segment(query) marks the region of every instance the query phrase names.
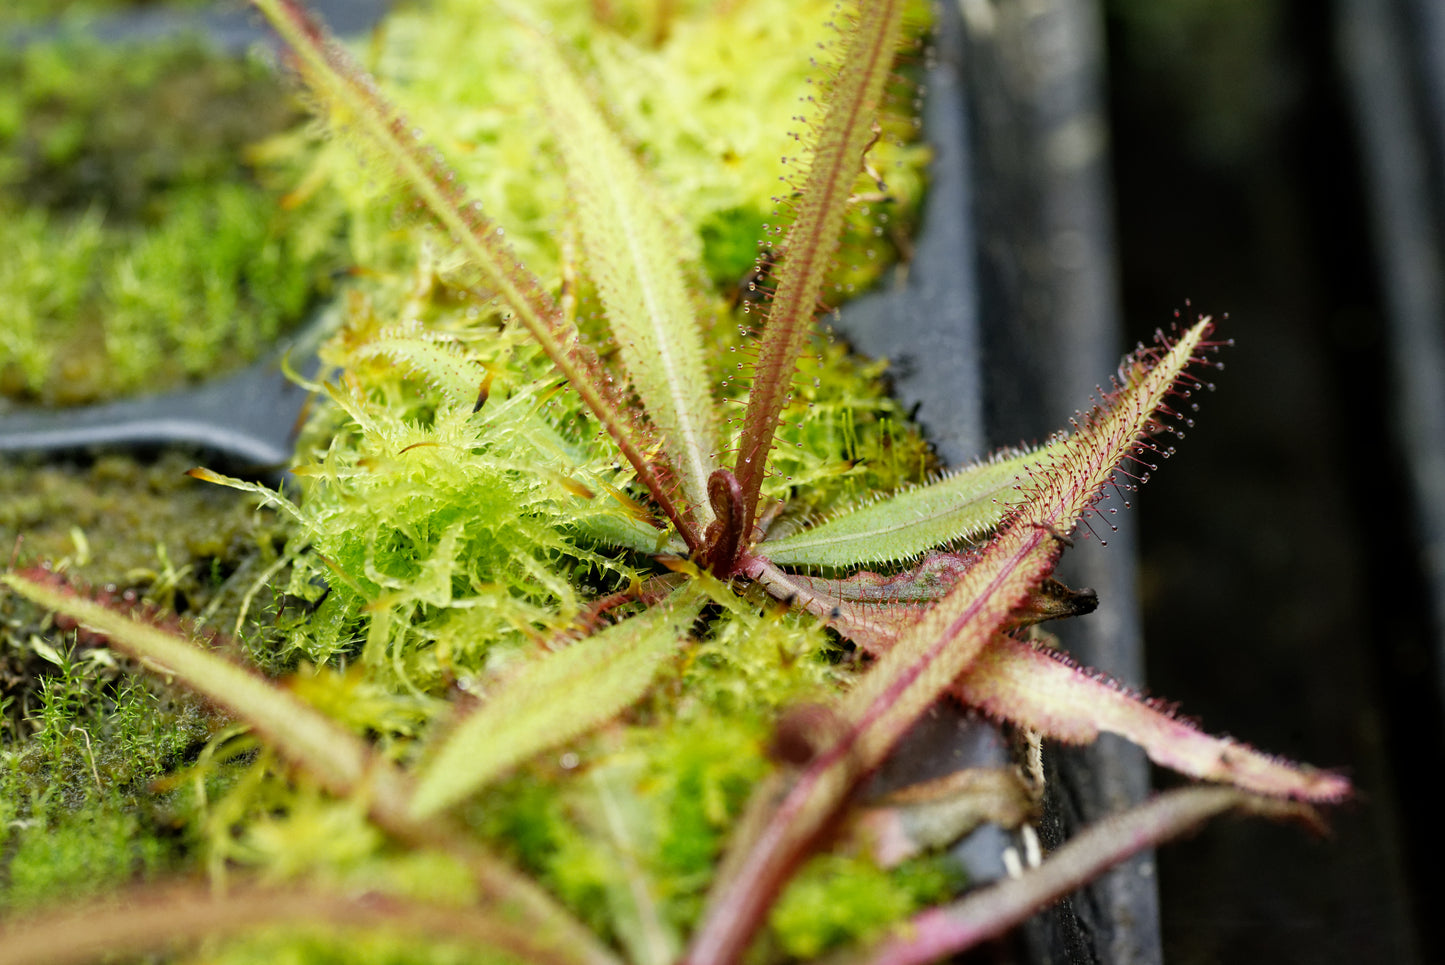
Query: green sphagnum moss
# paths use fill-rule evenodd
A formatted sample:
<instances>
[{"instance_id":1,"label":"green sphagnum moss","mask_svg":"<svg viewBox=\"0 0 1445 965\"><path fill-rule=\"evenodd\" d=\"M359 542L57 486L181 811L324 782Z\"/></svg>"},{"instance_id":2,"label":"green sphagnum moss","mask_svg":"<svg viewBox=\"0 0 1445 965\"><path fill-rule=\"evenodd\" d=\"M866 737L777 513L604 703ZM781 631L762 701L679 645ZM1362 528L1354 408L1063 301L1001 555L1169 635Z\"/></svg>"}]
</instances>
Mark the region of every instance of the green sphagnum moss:
<instances>
[{"instance_id":1,"label":"green sphagnum moss","mask_svg":"<svg viewBox=\"0 0 1445 965\"><path fill-rule=\"evenodd\" d=\"M258 357L286 330L298 324L331 287L330 273L342 265L338 208L283 204L285 172L261 171L245 160L248 147L296 123L301 114L285 86L263 64L215 55L189 41L109 48L78 36L14 47L0 44L0 249L0 394L14 401L65 405L163 389L214 376Z\"/></svg>"},{"instance_id":2,"label":"green sphagnum moss","mask_svg":"<svg viewBox=\"0 0 1445 965\"><path fill-rule=\"evenodd\" d=\"M65 469L14 470L8 488L37 494L7 508L0 535L25 532L25 556L63 560L80 579L131 588L231 632L248 591L260 590L241 624L248 653L271 670L302 669L292 689L403 760L444 711L447 688L479 688L573 621L591 598L645 577L628 557L589 548L568 531L607 505L576 495L626 489L626 476L602 462L574 397L558 392L545 358L484 299L429 231L399 217L385 185L352 161L348 145L295 130L250 150L268 184L292 191L299 208L270 217L271 243L239 227L209 246L190 240L215 229L195 216L253 218L261 197L229 185L164 192L170 217L121 253L121 282L104 288L132 317L128 355L108 379L142 379L160 352L200 370L217 334L161 336L166 347L142 347L185 315L189 301L234 298L237 272L306 271L297 247L323 255L330 226L345 224L357 270L345 329L324 354L347 373L302 443L300 518L240 515L218 530L215 488L177 489L177 460L165 459L148 483L119 456L71 482ZM810 63L781 53L819 41L831 3L810 2L786 12L751 3L724 15L682 11L662 45L652 43L648 5L617 9L603 30L582 7L556 2L544 11L627 139L645 154L718 296L708 376L731 397L746 393L736 374L746 316L727 307L754 261L778 192L776 161ZM647 792L633 801L628 826L651 829L638 856L674 940L694 924L726 835L765 766L764 748L778 710L834 679L835 646L809 621L721 598L732 611L661 687L695 695L680 705L656 695L578 749L580 763ZM11 878L10 901L24 905L78 886L87 862L117 869L93 888L196 860L209 869L250 868L276 879L319 873L416 892L404 869L353 806L296 787L269 755L240 754L229 730L192 765L178 759L216 728L179 696L175 712L152 718L178 741L120 795L15 804L16 855L32 854L32 827L74 826L46 843L51 879ZM532 269L557 284L569 267L567 198L530 81L511 54L515 24L489 5L453 3L391 16L375 64L420 125L432 129ZM917 477L932 465L922 441L879 387L884 365L851 358L840 343L820 340L807 358L782 431L775 488L814 492L821 507ZM618 941L617 831L596 823L598 785L561 791L547 777L556 764L531 763L467 807L474 823L606 935ZM53 144L50 166L21 172L54 192L54 203L25 214L32 262L10 260L13 299L35 318L92 312L81 263L120 247L100 209L66 186L67 162L89 149L60 140L82 109L53 107L14 133ZM46 666L36 649L98 653L23 608L8 651L41 711L11 706L10 761L33 759L35 744L60 741L67 798L93 782L71 728L87 726L112 757L140 748L108 733L131 705L87 702L82 685ZM895 200L857 212L834 296L869 285L895 256L888 238L912 224L926 154L901 116L875 154ZM298 963L330 961L324 943L240 943L222 960L243 963L285 947ZM32 392L81 395L79 389L40 389L56 360L33 344L13 357ZM868 880L882 908L912 908L911 887L879 874ZM179 767L168 797L185 802L159 814L144 805L147 780ZM149 190L145 159L113 165L119 198ZM452 961L451 952L381 951L378 961ZM43 298L34 288L40 261L64 282ZM72 705L47 710L46 688L77 687ZM477 372L490 378L489 402L473 414ZM592 289L576 289L579 316L600 310ZM75 82L54 62L49 86L65 94ZM11 772L17 802L39 772ZM104 497L106 475L142 484ZM207 288L155 284L156 278L212 280ZM133 854L108 845L126 821ZM84 110L105 117L110 102L86 99ZM128 221L158 203L126 203ZM178 839L164 824L174 819L189 829ZM31 93L25 111L50 101Z\"/></svg>"},{"instance_id":3,"label":"green sphagnum moss","mask_svg":"<svg viewBox=\"0 0 1445 965\"><path fill-rule=\"evenodd\" d=\"M288 198L322 225L345 225L355 266L342 326L322 352L329 367L286 494L200 472L262 498L253 547L200 560L160 547L144 583L155 603L225 620L238 654L219 653L159 614L141 620L34 567L0 576L13 591L89 629L68 635L7 593L7 660L40 679L10 718L6 855L37 848L31 827L60 826L98 790L100 805L84 843L60 839L52 867L118 867L114 829L128 826L142 791L105 789L95 738L156 746L133 689L98 707L80 694L110 658L97 634L244 717L177 761L173 743L154 767L187 847L130 852L136 872L171 862L206 871L226 897L181 888L98 918L135 948L273 921L341 926L325 941L292 931L208 944L181 961L457 961L456 937L541 962L711 965L807 957L878 936L955 884L934 857L882 871L867 848L849 850L862 783L926 709L949 693L1000 717L1079 743L1106 729L1137 739L1157 761L1237 788L1185 790L1101 823L1007 891L981 918L1001 929L1122 857L1230 807L1284 816L1349 794L1348 781L1203 734L1152 704L1011 634L1023 624L1078 610L1051 576L1070 530L1097 504L1124 459L1148 460L1171 404L1203 383L1191 372L1214 347L1207 318L1126 358L1113 389L1065 436L925 486L927 449L876 384L881 368L854 360L813 327L816 303L872 282L920 191L911 119L875 124L909 4L863 2L834 30L825 4L539 3L505 14L492 4L444 0L396 13L364 53L399 109L288 0L256 0L289 42L333 140L319 142L310 128L275 137L252 156L295 178ZM967 898L892 935L961 949L980 936ZM753 325L743 234L783 246L765 323ZM828 36L840 46L821 109L796 117L812 51ZM779 190L773 137L803 127L810 167ZM403 946L364 927L384 920L439 940ZM52 948L41 925L9 932L25 948ZM420 226L395 197L416 201L447 233ZM892 200L877 201L860 156L885 176ZM92 540L78 527L67 552L79 568ZM794 213L786 234L773 221L774 195ZM1011 770L994 780L1029 796ZM133 825L159 841L162 820ZM965 553L943 549L992 533ZM892 106L915 100L905 81ZM838 233L851 237L832 269Z\"/></svg>"}]
</instances>

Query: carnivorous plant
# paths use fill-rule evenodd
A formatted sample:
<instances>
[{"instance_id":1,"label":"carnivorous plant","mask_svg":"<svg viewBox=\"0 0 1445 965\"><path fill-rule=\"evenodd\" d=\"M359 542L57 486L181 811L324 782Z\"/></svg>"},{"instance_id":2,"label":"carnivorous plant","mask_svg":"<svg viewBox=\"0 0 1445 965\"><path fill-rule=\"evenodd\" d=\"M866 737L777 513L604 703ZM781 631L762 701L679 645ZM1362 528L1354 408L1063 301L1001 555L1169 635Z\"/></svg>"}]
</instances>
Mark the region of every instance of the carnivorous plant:
<instances>
[{"instance_id":1,"label":"carnivorous plant","mask_svg":"<svg viewBox=\"0 0 1445 965\"><path fill-rule=\"evenodd\" d=\"M111 599L93 599L44 567L12 569L5 584L245 722L262 759L212 812L212 882L138 886L122 902L53 910L0 932L0 962L73 961L229 936L262 957L261 926L336 926L342 943L406 934L442 949L481 949L530 962L707 964L813 956L844 942L859 962L933 961L997 934L1126 857L1227 810L1312 819L1310 804L1346 798L1347 780L1217 737L1055 651L1034 624L1092 609L1092 596L1052 579L1057 561L1100 502L1152 473L1171 428L1188 418L1219 344L1207 317L1136 348L1089 409L1052 440L859 499L836 484L869 468L843 454L814 404L848 408L827 396L814 339L847 219L886 189L875 162L891 136L880 116L914 4L879 0L840 11L822 78L809 91L775 226L733 315L706 288L703 246L618 120L659 106L598 105L596 77L634 67L600 34L583 55L535 12L511 11L508 32L529 77L536 118L488 116L435 147L296 0L254 0L280 33L325 125L366 159L361 175L439 228L407 285L353 298L327 356L337 374L316 389L330 399L296 466L299 496L197 470L194 475L252 491L293 520L292 574L273 646L316 663L278 681L246 665L229 644ZM907 818L950 801L1012 825L1029 819L1038 789L1016 772L964 773L890 800L868 802L862 789L908 728L939 700L954 700L1045 741L1085 743L1106 730L1139 743L1154 761L1199 780L1090 827L1017 878L952 896ZM542 124L566 179L559 255L518 240L549 267L532 271L447 161L492 123ZM662 5L626 29L660 46L674 28ZM863 880L852 920L827 933L819 924ZM372 225L368 244L385 248L387 227Z\"/></svg>"}]
</instances>

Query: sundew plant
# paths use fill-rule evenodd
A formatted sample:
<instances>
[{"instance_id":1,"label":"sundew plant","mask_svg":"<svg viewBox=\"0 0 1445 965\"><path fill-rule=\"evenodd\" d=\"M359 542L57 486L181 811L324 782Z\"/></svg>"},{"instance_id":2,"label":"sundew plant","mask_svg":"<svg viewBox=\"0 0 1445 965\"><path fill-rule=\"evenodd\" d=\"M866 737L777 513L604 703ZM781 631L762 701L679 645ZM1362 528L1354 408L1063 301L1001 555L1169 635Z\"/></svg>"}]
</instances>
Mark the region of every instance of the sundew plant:
<instances>
[{"instance_id":1,"label":"sundew plant","mask_svg":"<svg viewBox=\"0 0 1445 965\"><path fill-rule=\"evenodd\" d=\"M436 3L437 33L399 25L396 48L474 44L518 64L483 101L424 64L377 63L400 80L474 106L427 141L424 104L400 105L293 0L255 0L283 38L332 143L320 151L300 192L335 190L351 204L360 276L316 391L329 402L313 420L284 494L198 469L195 476L256 492L289 521L292 535L272 574L278 603L266 632L227 640L108 593L93 598L44 566L12 569L4 582L83 633L198 693L233 721L169 787L191 784L204 799L192 833L208 881L149 882L97 904L31 909L0 934L0 962L75 961L168 948L209 961L397 961L518 960L565 964L779 961L831 954L889 963L937 960L999 934L1124 858L1229 809L1317 821L1310 804L1346 798L1347 780L1219 738L1054 651L1036 623L1091 610L1094 597L1051 576L1079 526L1103 500L1154 470L1172 426L1188 417L1218 345L1208 318L1135 349L1090 409L1048 442L931 478L922 446L852 362L816 332L820 307L859 282L885 215L910 188L907 105L921 10L906 2L859 3L817 29L740 4L691 20L664 4L486 10ZM1023 771L964 772L874 801L865 786L910 726L939 700L960 701L1038 741L1087 742L1106 730L1139 743L1155 761L1199 781L1091 826L1017 878L968 891L935 852L979 816L1015 826L1032 818L1041 788ZM724 100L728 84L779 82L767 64L727 60L751 32L782 32L821 61L799 92L775 215L727 199L726 182L762 154L730 136L756 137L756 118L693 112L667 70L703 63L702 100ZM553 197L524 181L555 159L562 187ZM762 246L739 260L735 228L756 222Z\"/></svg>"}]
</instances>

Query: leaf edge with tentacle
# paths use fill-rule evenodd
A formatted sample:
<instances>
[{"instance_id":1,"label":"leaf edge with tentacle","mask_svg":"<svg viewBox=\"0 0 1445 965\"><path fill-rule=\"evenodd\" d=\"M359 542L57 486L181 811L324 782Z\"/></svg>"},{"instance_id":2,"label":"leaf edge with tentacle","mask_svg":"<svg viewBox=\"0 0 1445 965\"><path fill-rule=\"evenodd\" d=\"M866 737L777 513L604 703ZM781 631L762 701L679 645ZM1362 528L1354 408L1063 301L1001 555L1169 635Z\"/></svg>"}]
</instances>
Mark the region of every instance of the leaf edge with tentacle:
<instances>
[{"instance_id":1,"label":"leaf edge with tentacle","mask_svg":"<svg viewBox=\"0 0 1445 965\"><path fill-rule=\"evenodd\" d=\"M559 745L606 720L643 695L664 658L677 647L703 604L702 595L683 589L666 602L533 661L501 683L480 707L460 720L436 742L420 766L409 803L409 814L416 820L425 820L474 792L506 768L545 749Z\"/></svg>"},{"instance_id":2,"label":"leaf edge with tentacle","mask_svg":"<svg viewBox=\"0 0 1445 965\"><path fill-rule=\"evenodd\" d=\"M1153 762L1194 778L1230 784L1259 795L1336 804L1351 795L1350 781L1343 776L1266 754L1232 739L1206 734L1189 721L1177 717L1169 706L1136 693L1103 674L1083 668L1061 651L999 635L952 688L961 701L994 717L1030 728L1063 743L1081 744L1093 741L1101 731L1116 734L1142 747Z\"/></svg>"},{"instance_id":3,"label":"leaf edge with tentacle","mask_svg":"<svg viewBox=\"0 0 1445 965\"><path fill-rule=\"evenodd\" d=\"M1147 436L1164 428L1158 413L1170 411L1164 400L1189 379L1184 370L1215 343L1205 342L1214 324L1205 317L1171 342L1160 332L1156 349L1140 348L1124 360L1114 390L1104 395L1052 460L1041 466L1027 495L960 581L863 674L837 713L840 733L799 774L739 857L730 858L736 870L711 894L705 919L688 952L687 965L721 965L741 957L765 910L808 851L836 818L860 778L874 769L908 726L962 674L1054 567L1066 534L1098 500L1122 460L1154 447Z\"/></svg>"},{"instance_id":4,"label":"leaf edge with tentacle","mask_svg":"<svg viewBox=\"0 0 1445 965\"><path fill-rule=\"evenodd\" d=\"M872 133L876 111L902 30L904 0L879 0L858 5L849 47L838 60L838 74L828 95L826 112L810 158L800 209L787 234L776 290L769 305L767 323L757 359L734 470L741 489L740 538L749 541L762 484L779 417L787 401L792 378L812 324L826 272L838 244L848 199Z\"/></svg>"},{"instance_id":5,"label":"leaf edge with tentacle","mask_svg":"<svg viewBox=\"0 0 1445 965\"><path fill-rule=\"evenodd\" d=\"M834 568L875 563L895 563L915 558L929 549L981 537L995 527L1023 499L1018 485L1053 455L1065 440L1061 438L1029 452L1011 453L948 473L939 480L838 512L819 524L759 544L755 551L777 565Z\"/></svg>"},{"instance_id":6,"label":"leaf edge with tentacle","mask_svg":"<svg viewBox=\"0 0 1445 965\"><path fill-rule=\"evenodd\" d=\"M426 148L398 109L383 98L371 78L327 31L295 0L251 0L287 43L311 91L334 110L362 127L363 140L403 176L408 187L470 257L604 427L663 512L691 548L700 546L699 531L688 513L672 501L662 475L649 456L642 425L633 419L616 385L536 277L519 262L502 237L502 231L473 204L466 203L454 175L435 152Z\"/></svg>"},{"instance_id":7,"label":"leaf edge with tentacle","mask_svg":"<svg viewBox=\"0 0 1445 965\"><path fill-rule=\"evenodd\" d=\"M664 444L671 465L680 476L688 511L701 531L710 523L706 481L716 468L717 432L703 361L701 331L693 319L695 305L686 285L686 273L667 231L659 192L590 99L566 59L536 28L523 27L524 55L536 64L537 88L563 159L588 273L597 287L626 370Z\"/></svg>"}]
</instances>

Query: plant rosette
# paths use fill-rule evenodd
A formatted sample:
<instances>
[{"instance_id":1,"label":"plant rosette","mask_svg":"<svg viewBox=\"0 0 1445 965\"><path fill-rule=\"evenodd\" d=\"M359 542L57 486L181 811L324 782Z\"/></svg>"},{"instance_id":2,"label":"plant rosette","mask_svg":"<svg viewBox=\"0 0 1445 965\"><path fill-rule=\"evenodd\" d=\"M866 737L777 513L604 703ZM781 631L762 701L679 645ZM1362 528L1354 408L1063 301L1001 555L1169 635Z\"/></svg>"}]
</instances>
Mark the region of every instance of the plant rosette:
<instances>
[{"instance_id":1,"label":"plant rosette","mask_svg":"<svg viewBox=\"0 0 1445 965\"><path fill-rule=\"evenodd\" d=\"M861 4L824 32L825 61L792 121L802 153L786 156L779 216L757 215L764 252L730 308L704 281L737 269L708 248L709 218L739 221L752 213L713 194L754 153L724 138L757 122L702 128L658 70L689 43L708 45L733 83L737 38L792 27L741 5L722 23L673 18L667 7L496 12L453 3L392 22L377 66L397 81L389 95L295 3L261 0L335 140L316 154L307 190L330 184L347 201L363 280L325 357L337 370L297 460L298 499L202 470L195 475L255 493L290 519L285 595L268 642L280 682L157 612L79 592L52 570L13 569L10 588L198 693L250 728L217 737L196 779L229 778L200 821L206 866L231 886L154 885L107 906L59 910L8 928L0 961L55 961L247 932L222 953L240 961L275 948L257 927L310 922L356 953L424 934L437 957L460 944L537 962L719 962L847 954L875 962L931 961L995 936L1124 858L1227 810L1318 820L1310 805L1344 799L1348 781L1202 732L1164 707L1066 659L1030 627L1093 607L1092 595L1054 580L1056 564L1102 499L1146 475L1193 403L1217 347L1208 318L1138 348L1066 434L928 479L923 449L885 397L861 393L857 364L813 332L819 304L857 284L835 253L849 223L906 188L908 141L888 120L908 4ZM1037 788L1012 769L969 770L871 802L859 793L905 733L943 698L1050 740L1084 744L1106 731L1136 741L1156 761L1202 781L1095 823L1020 876L953 898L925 819L960 807L1009 824L1029 818ZM468 75L449 50L496 43L522 70ZM558 163L555 197L517 182L548 158ZM884 224L854 221L852 248L867 253ZM418 235L396 197L441 233ZM649 116L672 138L669 150L647 138Z\"/></svg>"}]
</instances>

